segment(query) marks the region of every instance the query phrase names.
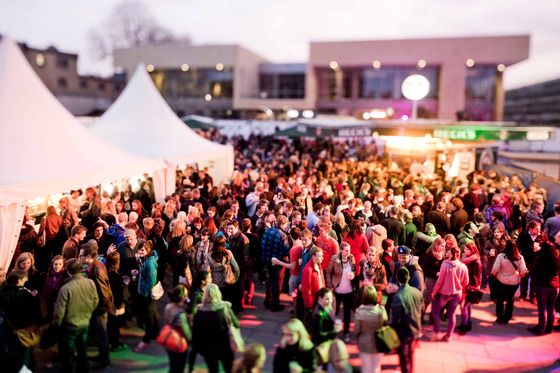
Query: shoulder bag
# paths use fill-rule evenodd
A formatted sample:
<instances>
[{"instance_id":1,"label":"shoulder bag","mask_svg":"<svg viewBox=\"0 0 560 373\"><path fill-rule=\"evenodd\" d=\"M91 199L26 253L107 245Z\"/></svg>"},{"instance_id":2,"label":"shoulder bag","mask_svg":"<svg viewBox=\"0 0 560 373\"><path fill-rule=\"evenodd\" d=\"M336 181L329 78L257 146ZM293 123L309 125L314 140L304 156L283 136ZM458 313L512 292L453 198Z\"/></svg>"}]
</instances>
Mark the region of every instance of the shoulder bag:
<instances>
[{"instance_id":1,"label":"shoulder bag","mask_svg":"<svg viewBox=\"0 0 560 373\"><path fill-rule=\"evenodd\" d=\"M233 322L229 313L229 308L227 305L224 309L225 316L228 328L228 332L230 347L233 353L233 354L238 353L243 353L245 348L245 344L243 339L241 335L240 329L235 326Z\"/></svg>"},{"instance_id":2,"label":"shoulder bag","mask_svg":"<svg viewBox=\"0 0 560 373\"><path fill-rule=\"evenodd\" d=\"M39 343L41 338L41 331L35 323L32 324L27 327L19 329L16 329L6 317L4 313L0 311L3 318L9 326L14 332L14 334L18 340L21 345L25 348L29 348Z\"/></svg>"},{"instance_id":3,"label":"shoulder bag","mask_svg":"<svg viewBox=\"0 0 560 373\"><path fill-rule=\"evenodd\" d=\"M375 336L375 340L378 352L387 353L395 350L402 344L395 330L391 326L387 325L384 325L376 330ZM382 322L382 315L381 310L378 305L379 315L378 313L379 324L383 323Z\"/></svg>"},{"instance_id":4,"label":"shoulder bag","mask_svg":"<svg viewBox=\"0 0 560 373\"><path fill-rule=\"evenodd\" d=\"M473 304L478 304L481 300L483 293L479 288L474 286L468 285L466 288L465 302Z\"/></svg>"},{"instance_id":5,"label":"shoulder bag","mask_svg":"<svg viewBox=\"0 0 560 373\"><path fill-rule=\"evenodd\" d=\"M183 312L178 312L174 318L171 325L165 325L161 330L159 334L156 339L156 342L164 347L169 350L176 353L183 353L187 350L188 344L186 338L174 327L179 317Z\"/></svg>"},{"instance_id":6,"label":"shoulder bag","mask_svg":"<svg viewBox=\"0 0 560 373\"><path fill-rule=\"evenodd\" d=\"M232 259L228 256L225 263L223 264L224 268L225 278L225 282L230 285L235 284L237 280L236 276L233 269L231 262Z\"/></svg>"},{"instance_id":7,"label":"shoulder bag","mask_svg":"<svg viewBox=\"0 0 560 373\"><path fill-rule=\"evenodd\" d=\"M152 288L151 295L153 300L158 300L163 296L164 292L163 286L162 285L160 281L157 281L156 285Z\"/></svg>"},{"instance_id":8,"label":"shoulder bag","mask_svg":"<svg viewBox=\"0 0 560 373\"><path fill-rule=\"evenodd\" d=\"M40 227L40 231L42 228L42 232L41 234L37 239L37 245L40 247L45 247L46 243L46 225L45 223L46 219L46 215L41 221Z\"/></svg>"}]
</instances>

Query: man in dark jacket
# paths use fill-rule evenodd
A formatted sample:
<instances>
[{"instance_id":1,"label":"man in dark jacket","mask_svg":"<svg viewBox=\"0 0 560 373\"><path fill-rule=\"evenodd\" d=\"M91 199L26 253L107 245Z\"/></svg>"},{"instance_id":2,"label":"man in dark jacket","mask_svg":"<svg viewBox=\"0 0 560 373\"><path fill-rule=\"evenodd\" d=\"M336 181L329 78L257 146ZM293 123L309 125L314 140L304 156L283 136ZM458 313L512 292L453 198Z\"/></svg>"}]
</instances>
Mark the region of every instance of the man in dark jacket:
<instances>
[{"instance_id":1,"label":"man in dark jacket","mask_svg":"<svg viewBox=\"0 0 560 373\"><path fill-rule=\"evenodd\" d=\"M535 221L533 221L527 224L527 228L524 232L520 234L516 242L519 250L525 261L528 270L531 272L534 263L541 248L540 245L545 242L547 242L547 237L541 230L541 224ZM527 298L529 286L529 276L525 276L521 279L520 288L520 300L524 300ZM530 301L536 305L536 295L533 281L531 281L529 293Z\"/></svg>"},{"instance_id":2,"label":"man in dark jacket","mask_svg":"<svg viewBox=\"0 0 560 373\"><path fill-rule=\"evenodd\" d=\"M96 358L100 368L105 368L110 364L109 353L109 343L107 331L107 326L108 314L111 310L113 305L113 295L111 289L107 272L105 266L101 261L97 260L98 254L97 250L91 245L83 245L80 251L80 259L82 263L87 265L86 271L88 278L94 281L99 299L98 305L91 318L90 324L93 329L97 339L99 354Z\"/></svg>"},{"instance_id":3,"label":"man in dark jacket","mask_svg":"<svg viewBox=\"0 0 560 373\"><path fill-rule=\"evenodd\" d=\"M391 325L397 333L401 341L401 345L397 350L399 358L401 369L403 373L409 373L413 372L413 358L416 341L421 335L422 331L421 322L421 318L423 306L423 300L422 293L417 289L408 284L410 277L409 271L404 267L400 267L397 271L396 276L400 285L398 290L393 299L391 319Z\"/></svg>"},{"instance_id":4,"label":"man in dark jacket","mask_svg":"<svg viewBox=\"0 0 560 373\"><path fill-rule=\"evenodd\" d=\"M62 255L66 261L67 260L77 258L79 253L79 245L84 239L86 235L87 229L81 225L77 225L71 228L71 236L66 242L63 247L62 251Z\"/></svg>"},{"instance_id":5,"label":"man in dark jacket","mask_svg":"<svg viewBox=\"0 0 560 373\"><path fill-rule=\"evenodd\" d=\"M432 223L436 229L436 231L442 238L449 232L450 228L450 221L446 213L444 212L446 207L445 203L439 202L437 205L435 210L432 210L426 213L424 220L424 224Z\"/></svg>"},{"instance_id":6,"label":"man in dark jacket","mask_svg":"<svg viewBox=\"0 0 560 373\"><path fill-rule=\"evenodd\" d=\"M228 237L229 248L239 266L240 272L239 278L235 285L236 289L236 294L235 299L232 300L233 310L236 312L241 311L243 308L241 301L245 291L247 288L249 299L253 298L254 287L252 283L252 269L249 277L247 277L247 266L249 259L250 240L239 230L239 221L232 219L226 224L226 230Z\"/></svg>"},{"instance_id":7,"label":"man in dark jacket","mask_svg":"<svg viewBox=\"0 0 560 373\"><path fill-rule=\"evenodd\" d=\"M395 206L389 206L387 212L388 210L389 217L385 218L380 224L387 229L387 238L388 238L394 241L396 245L404 245L406 240L404 223L397 219L398 212L398 208Z\"/></svg>"}]
</instances>

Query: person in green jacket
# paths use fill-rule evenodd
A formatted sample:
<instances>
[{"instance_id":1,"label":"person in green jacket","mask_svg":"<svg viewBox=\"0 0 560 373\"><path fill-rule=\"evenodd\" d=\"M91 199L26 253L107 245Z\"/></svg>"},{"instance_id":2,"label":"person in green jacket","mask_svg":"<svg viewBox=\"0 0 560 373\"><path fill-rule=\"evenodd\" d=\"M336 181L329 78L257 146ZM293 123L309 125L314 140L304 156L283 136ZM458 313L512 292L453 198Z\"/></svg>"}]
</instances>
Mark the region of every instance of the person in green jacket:
<instances>
[{"instance_id":1,"label":"person in green jacket","mask_svg":"<svg viewBox=\"0 0 560 373\"><path fill-rule=\"evenodd\" d=\"M66 269L70 278L68 278L60 290L54 307L53 320L53 325L60 328L59 333L58 348L61 361L61 373L72 372L73 366L74 349L77 348L77 371L82 372L88 372L87 343L87 337L90 321L92 314L97 307L99 300L97 290L94 282L90 279L84 278L81 273L82 269L82 264L80 260L76 259L71 259L66 264Z\"/></svg>"}]
</instances>

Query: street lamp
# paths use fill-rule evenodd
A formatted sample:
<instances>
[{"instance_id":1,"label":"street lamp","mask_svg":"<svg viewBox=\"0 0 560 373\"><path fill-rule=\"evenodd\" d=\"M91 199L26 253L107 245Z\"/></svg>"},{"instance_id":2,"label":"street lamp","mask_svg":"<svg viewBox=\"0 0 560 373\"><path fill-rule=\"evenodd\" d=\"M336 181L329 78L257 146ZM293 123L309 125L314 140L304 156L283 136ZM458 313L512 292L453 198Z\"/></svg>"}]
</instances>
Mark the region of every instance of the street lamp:
<instances>
[{"instance_id":1,"label":"street lamp","mask_svg":"<svg viewBox=\"0 0 560 373\"><path fill-rule=\"evenodd\" d=\"M403 94L407 99L412 100L412 120L417 120L417 113L418 101L425 97L429 93L430 85L428 79L421 75L416 74L407 77L403 82L401 89Z\"/></svg>"}]
</instances>

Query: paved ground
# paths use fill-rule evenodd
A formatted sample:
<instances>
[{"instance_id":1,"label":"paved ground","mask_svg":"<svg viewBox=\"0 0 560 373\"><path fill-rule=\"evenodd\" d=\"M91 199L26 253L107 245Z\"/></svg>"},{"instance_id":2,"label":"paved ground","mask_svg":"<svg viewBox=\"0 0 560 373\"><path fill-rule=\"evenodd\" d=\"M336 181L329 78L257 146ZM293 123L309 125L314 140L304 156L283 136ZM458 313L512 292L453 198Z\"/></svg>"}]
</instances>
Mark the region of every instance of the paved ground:
<instances>
[{"instance_id":1,"label":"paved ground","mask_svg":"<svg viewBox=\"0 0 560 373\"><path fill-rule=\"evenodd\" d=\"M534 325L537 319L537 307L531 303L516 301L513 320L507 325L495 325L494 306L486 293L481 303L473 308L473 330L465 336L455 335L451 343L431 342L424 338L420 341L415 357L415 373L464 372L560 372L560 333L556 332L550 335L538 337L528 333L527 328ZM265 344L268 356L264 372L271 372L272 362L277 345L280 341L282 324L290 318L288 311L273 313L263 308L264 290L257 285L257 294L254 301L255 306L246 309L240 316L243 336L247 343L256 341ZM166 372L168 368L168 360L165 350L153 342L146 350L139 354L130 350L111 354L112 364L104 371L111 372ZM59 372L58 363L52 363L53 351L37 351L38 363L37 372ZM132 347L138 343L144 331L134 327L130 327L123 331L123 341ZM400 372L396 354L385 355L382 361L382 370L388 372ZM354 336L352 333L352 341L348 346L353 365L361 365ZM200 356L197 360L196 371L205 373L206 367ZM90 346L89 355L94 356L97 350ZM161 311L164 306L165 300L160 300L158 306ZM283 303L288 304L289 298L283 294ZM424 333L431 331L431 327L427 326Z\"/></svg>"}]
</instances>

